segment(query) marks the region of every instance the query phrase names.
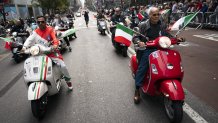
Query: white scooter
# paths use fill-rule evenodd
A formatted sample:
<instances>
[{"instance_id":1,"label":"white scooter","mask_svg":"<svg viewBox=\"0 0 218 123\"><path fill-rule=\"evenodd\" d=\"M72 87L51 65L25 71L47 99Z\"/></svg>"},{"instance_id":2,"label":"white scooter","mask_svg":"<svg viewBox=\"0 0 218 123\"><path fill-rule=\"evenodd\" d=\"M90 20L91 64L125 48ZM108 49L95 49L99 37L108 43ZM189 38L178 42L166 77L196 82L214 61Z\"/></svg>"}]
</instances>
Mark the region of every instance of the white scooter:
<instances>
[{"instance_id":1,"label":"white scooter","mask_svg":"<svg viewBox=\"0 0 218 123\"><path fill-rule=\"evenodd\" d=\"M31 106L32 112L35 117L39 119L43 117L46 111L47 104L48 100L48 96L56 94L60 91L61 83L62 78L63 80L63 76L58 68L58 66L54 65L53 64L51 59L47 56L44 54L51 52L52 48L51 47L47 47L37 44L36 44L23 52L26 54L31 54L31 57L25 60L24 65L24 80L25 84L28 89L28 98L31 102Z\"/></svg>"}]
</instances>

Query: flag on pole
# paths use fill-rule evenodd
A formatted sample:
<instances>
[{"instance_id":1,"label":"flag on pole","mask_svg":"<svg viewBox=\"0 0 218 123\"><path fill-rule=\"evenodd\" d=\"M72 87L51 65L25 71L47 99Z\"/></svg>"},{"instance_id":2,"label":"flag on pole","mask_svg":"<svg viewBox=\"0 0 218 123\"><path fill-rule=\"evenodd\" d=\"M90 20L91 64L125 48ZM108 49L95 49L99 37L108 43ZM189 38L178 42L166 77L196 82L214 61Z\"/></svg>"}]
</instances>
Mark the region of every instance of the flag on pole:
<instances>
[{"instance_id":1,"label":"flag on pole","mask_svg":"<svg viewBox=\"0 0 218 123\"><path fill-rule=\"evenodd\" d=\"M165 15L169 13L170 11L170 9L166 9L161 11L160 12L161 15Z\"/></svg>"},{"instance_id":2,"label":"flag on pole","mask_svg":"<svg viewBox=\"0 0 218 123\"><path fill-rule=\"evenodd\" d=\"M75 33L76 31L76 29L69 29L65 31L64 31L62 36L61 37L63 38L70 35Z\"/></svg>"},{"instance_id":3,"label":"flag on pole","mask_svg":"<svg viewBox=\"0 0 218 123\"><path fill-rule=\"evenodd\" d=\"M116 27L115 36L114 40L120 43L122 43L126 45L126 46L130 46L133 36L133 32L134 34L133 30L132 30L128 28L123 25L119 24L117 24Z\"/></svg>"},{"instance_id":4,"label":"flag on pole","mask_svg":"<svg viewBox=\"0 0 218 123\"><path fill-rule=\"evenodd\" d=\"M5 44L4 48L8 50L11 50L11 46L12 40L11 38L6 38L0 37L1 40L5 42Z\"/></svg>"},{"instance_id":5,"label":"flag on pole","mask_svg":"<svg viewBox=\"0 0 218 123\"><path fill-rule=\"evenodd\" d=\"M140 21L145 17L143 15L140 11L137 15Z\"/></svg>"},{"instance_id":6,"label":"flag on pole","mask_svg":"<svg viewBox=\"0 0 218 123\"><path fill-rule=\"evenodd\" d=\"M191 20L196 16L198 12L192 14L190 14L181 18L173 24L170 30L173 30L171 31L175 30L179 30L183 28L188 25L188 22L189 24Z\"/></svg>"}]
</instances>

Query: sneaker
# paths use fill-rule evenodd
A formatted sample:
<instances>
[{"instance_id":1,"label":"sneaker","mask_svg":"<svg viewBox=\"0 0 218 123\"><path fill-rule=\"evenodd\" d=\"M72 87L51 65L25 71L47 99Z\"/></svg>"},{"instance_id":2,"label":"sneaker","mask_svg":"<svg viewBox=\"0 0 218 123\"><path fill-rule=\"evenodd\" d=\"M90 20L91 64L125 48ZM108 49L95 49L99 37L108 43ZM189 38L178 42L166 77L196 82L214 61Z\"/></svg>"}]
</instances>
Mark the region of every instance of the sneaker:
<instances>
[{"instance_id":1,"label":"sneaker","mask_svg":"<svg viewBox=\"0 0 218 123\"><path fill-rule=\"evenodd\" d=\"M69 45L69 50L71 53L72 49Z\"/></svg>"},{"instance_id":2,"label":"sneaker","mask_svg":"<svg viewBox=\"0 0 218 123\"><path fill-rule=\"evenodd\" d=\"M72 83L73 82L67 82L68 88L71 92L73 90Z\"/></svg>"},{"instance_id":3,"label":"sneaker","mask_svg":"<svg viewBox=\"0 0 218 123\"><path fill-rule=\"evenodd\" d=\"M139 89L136 89L135 92L134 99L134 103L137 104L140 102L140 93Z\"/></svg>"}]
</instances>

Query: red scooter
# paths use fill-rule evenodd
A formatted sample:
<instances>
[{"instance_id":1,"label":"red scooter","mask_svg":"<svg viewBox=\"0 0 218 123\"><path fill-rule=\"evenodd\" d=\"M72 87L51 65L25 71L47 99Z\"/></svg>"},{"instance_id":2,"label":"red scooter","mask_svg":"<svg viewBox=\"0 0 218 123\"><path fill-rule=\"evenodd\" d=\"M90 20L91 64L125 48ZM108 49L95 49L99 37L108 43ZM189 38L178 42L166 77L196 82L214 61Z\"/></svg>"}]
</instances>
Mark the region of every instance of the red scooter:
<instances>
[{"instance_id":1,"label":"red scooter","mask_svg":"<svg viewBox=\"0 0 218 123\"><path fill-rule=\"evenodd\" d=\"M164 99L164 104L167 116L168 116L171 122L177 122L175 123L181 122L183 115L183 108L182 108L184 101L184 97L185 99L183 88L181 84L183 77L184 73L183 68L181 64L181 58L179 52L169 49L169 46L180 43L174 38L170 39L170 38L162 36L163 37L159 37L152 41L148 41L146 44L146 47L154 47L158 49L158 50L150 54L149 59L149 67L148 71L145 76L144 80L143 85L141 88L143 92L143 93L147 94L151 96L159 95L163 95ZM135 76L138 66L136 55L131 56L130 65L133 77L135 77Z\"/></svg>"}]
</instances>

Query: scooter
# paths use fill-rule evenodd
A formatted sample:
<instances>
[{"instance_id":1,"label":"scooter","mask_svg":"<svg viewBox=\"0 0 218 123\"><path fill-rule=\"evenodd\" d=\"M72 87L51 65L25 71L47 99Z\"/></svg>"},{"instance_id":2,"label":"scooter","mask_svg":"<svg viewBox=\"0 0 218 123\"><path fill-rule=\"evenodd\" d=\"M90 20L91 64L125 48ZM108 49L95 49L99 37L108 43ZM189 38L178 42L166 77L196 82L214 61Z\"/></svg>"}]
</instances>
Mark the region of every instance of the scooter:
<instances>
[{"instance_id":1,"label":"scooter","mask_svg":"<svg viewBox=\"0 0 218 123\"><path fill-rule=\"evenodd\" d=\"M155 39L156 40L146 42L146 48L150 47L154 47L158 49L159 50L155 51L149 55L149 67L148 71L145 76L144 80L143 85L141 88L142 92L151 96L162 95L164 98L164 104L166 113L171 122L177 122L175 123L181 122L181 121L183 117L183 110L182 105L183 107L184 99L185 97L183 88L181 83L183 79L184 71L181 62L181 58L180 53L174 50L168 48L171 47L169 46L180 43L174 38L170 39L170 38L162 36ZM137 59L135 54L131 58L130 62L130 66L133 77L134 79L138 68L138 64ZM139 102L134 102L137 103Z\"/></svg>"},{"instance_id":2,"label":"scooter","mask_svg":"<svg viewBox=\"0 0 218 123\"><path fill-rule=\"evenodd\" d=\"M21 54L19 53L23 46L24 41L26 37L21 37L21 35L25 36L29 34L25 33L21 33L13 32L12 35L13 39L12 37L13 42L11 44L11 51L13 55L12 57L16 63L18 63L27 58L29 56L26 54Z\"/></svg>"},{"instance_id":3,"label":"scooter","mask_svg":"<svg viewBox=\"0 0 218 123\"><path fill-rule=\"evenodd\" d=\"M60 90L61 86L61 82L63 78L63 77L58 67L59 66L53 65L53 64L51 59L47 56L46 57L45 53L53 52L51 47L47 47L37 44L36 44L23 52L26 54L31 54L31 57L25 60L24 65L24 82L28 90L28 98L31 102L31 106L32 112L35 117L39 119L43 117L45 114L48 101L48 96L54 95L58 93Z\"/></svg>"},{"instance_id":4,"label":"scooter","mask_svg":"<svg viewBox=\"0 0 218 123\"><path fill-rule=\"evenodd\" d=\"M120 42L116 42L118 41L114 40L116 30L116 26L117 25L113 24L112 25L110 28L111 33L112 33L111 37L112 43L115 49L119 52L121 52L121 54L125 57L127 57L127 53L128 47L129 47L131 43L125 42L126 41ZM119 23L122 24L123 26L123 23Z\"/></svg>"},{"instance_id":5,"label":"scooter","mask_svg":"<svg viewBox=\"0 0 218 123\"><path fill-rule=\"evenodd\" d=\"M97 24L98 28L98 31L102 33L101 34L105 35L107 33L105 32L107 29L107 25L105 20L103 19L99 19L98 22L98 26Z\"/></svg>"}]
</instances>

